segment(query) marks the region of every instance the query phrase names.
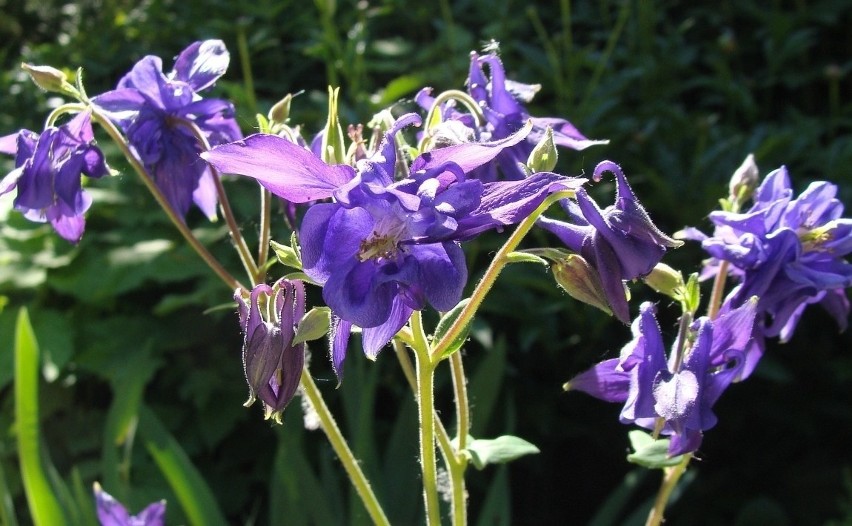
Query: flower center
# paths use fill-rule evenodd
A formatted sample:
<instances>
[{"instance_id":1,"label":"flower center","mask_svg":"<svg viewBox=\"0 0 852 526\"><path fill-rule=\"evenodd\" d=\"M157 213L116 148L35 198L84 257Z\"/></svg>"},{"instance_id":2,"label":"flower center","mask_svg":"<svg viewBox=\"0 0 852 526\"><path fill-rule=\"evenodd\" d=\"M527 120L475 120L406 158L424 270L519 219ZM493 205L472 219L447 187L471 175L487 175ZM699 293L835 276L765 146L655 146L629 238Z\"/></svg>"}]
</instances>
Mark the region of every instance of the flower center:
<instances>
[{"instance_id":1,"label":"flower center","mask_svg":"<svg viewBox=\"0 0 852 526\"><path fill-rule=\"evenodd\" d=\"M403 235L405 231L405 224L397 219L386 218L377 222L371 234L361 242L357 256L358 260L362 262L372 259L374 260L383 259L392 259L396 258L399 252L399 242L403 239Z\"/></svg>"}]
</instances>

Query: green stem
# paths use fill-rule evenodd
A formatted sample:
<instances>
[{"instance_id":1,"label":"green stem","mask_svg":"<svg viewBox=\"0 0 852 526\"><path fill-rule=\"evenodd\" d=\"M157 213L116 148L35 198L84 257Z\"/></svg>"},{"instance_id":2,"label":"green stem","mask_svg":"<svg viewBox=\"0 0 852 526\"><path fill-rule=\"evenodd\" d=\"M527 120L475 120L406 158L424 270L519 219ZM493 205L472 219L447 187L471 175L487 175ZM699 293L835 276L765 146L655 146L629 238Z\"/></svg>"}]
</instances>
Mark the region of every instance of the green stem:
<instances>
[{"instance_id":1,"label":"green stem","mask_svg":"<svg viewBox=\"0 0 852 526\"><path fill-rule=\"evenodd\" d=\"M253 259L249 248L236 221L219 173L213 166L209 166L216 190L221 212L228 226L231 237L245 270L254 284L261 282L258 265ZM187 128L201 144L204 151L209 151L211 147L205 136L197 126L190 121L180 120L179 123Z\"/></svg>"},{"instance_id":2,"label":"green stem","mask_svg":"<svg viewBox=\"0 0 852 526\"><path fill-rule=\"evenodd\" d=\"M443 356L447 349L461 334L464 329L469 323L502 270L509 261L509 254L513 252L533 226L540 215L554 203L560 200L573 197L575 193L573 190L564 190L552 194L545 199L532 214L523 220L506 242L497 253L473 292L469 302L462 310L462 312L447 331L443 338L434 345L431 352L432 359L436 360Z\"/></svg>"},{"instance_id":3,"label":"green stem","mask_svg":"<svg viewBox=\"0 0 852 526\"><path fill-rule=\"evenodd\" d=\"M423 493L426 512L427 526L439 526L441 522L437 486L437 474L435 450L434 374L435 366L430 357L428 344L423 329L420 311L414 311L411 318L411 326L414 338L414 348L416 363L418 409L420 424L420 458L423 483Z\"/></svg>"},{"instance_id":4,"label":"green stem","mask_svg":"<svg viewBox=\"0 0 852 526\"><path fill-rule=\"evenodd\" d=\"M173 209L162 192L137 157L133 154L121 133L109 119L99 113L96 108L89 106L90 110L96 122L100 124L120 149L125 157L154 197L157 202L184 238L202 259L232 291L237 288L244 288L242 284L228 272L197 238L182 219ZM214 173L214 179L218 179Z\"/></svg>"},{"instance_id":5,"label":"green stem","mask_svg":"<svg viewBox=\"0 0 852 526\"><path fill-rule=\"evenodd\" d=\"M319 417L321 427L342 464L373 522L378 525L386 525L390 524L357 460L348 445L325 403L319 390L306 367L302 370L301 385L304 392Z\"/></svg>"},{"instance_id":6,"label":"green stem","mask_svg":"<svg viewBox=\"0 0 852 526\"><path fill-rule=\"evenodd\" d=\"M271 238L271 202L272 204L271 193L266 189L261 186L260 191L261 204L259 242L257 263L259 268L258 281L263 281L265 277L267 265L266 264L269 257L269 250Z\"/></svg>"},{"instance_id":7,"label":"green stem","mask_svg":"<svg viewBox=\"0 0 852 526\"><path fill-rule=\"evenodd\" d=\"M692 454L686 454L681 462L674 466L665 469L664 473L664 478L653 507L646 522L646 526L658 526L663 522L665 509L672 492L680 478L685 472L692 457Z\"/></svg>"},{"instance_id":8,"label":"green stem","mask_svg":"<svg viewBox=\"0 0 852 526\"><path fill-rule=\"evenodd\" d=\"M470 422L466 380L461 353L457 351L449 357L453 383L457 423L457 437L458 451L463 452L467 447L467 441L469 437ZM467 506L464 474L467 464L467 457L461 454L456 457L457 463L451 464L449 470L452 483L452 517L454 526L462 526L467 524Z\"/></svg>"},{"instance_id":9,"label":"green stem","mask_svg":"<svg viewBox=\"0 0 852 526\"><path fill-rule=\"evenodd\" d=\"M720 264L718 271L715 277L709 305L708 306L708 316L711 320L716 318L720 309L722 303L729 264L729 262L723 260Z\"/></svg>"},{"instance_id":10,"label":"green stem","mask_svg":"<svg viewBox=\"0 0 852 526\"><path fill-rule=\"evenodd\" d=\"M250 54L249 52L244 23L237 23L237 37L238 51L240 58L243 79L247 101L249 108L254 115L258 113L257 104L253 82L253 77L251 69Z\"/></svg>"}]
</instances>

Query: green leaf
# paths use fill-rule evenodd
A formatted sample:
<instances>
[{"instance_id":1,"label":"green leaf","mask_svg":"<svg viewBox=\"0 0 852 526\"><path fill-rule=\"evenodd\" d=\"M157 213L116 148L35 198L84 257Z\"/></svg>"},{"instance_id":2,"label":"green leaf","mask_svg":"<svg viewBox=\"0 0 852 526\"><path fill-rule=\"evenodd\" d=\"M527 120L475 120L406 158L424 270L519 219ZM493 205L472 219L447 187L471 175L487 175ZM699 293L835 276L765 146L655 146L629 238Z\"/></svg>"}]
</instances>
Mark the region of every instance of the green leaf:
<instances>
[{"instance_id":1,"label":"green leaf","mask_svg":"<svg viewBox=\"0 0 852 526\"><path fill-rule=\"evenodd\" d=\"M302 271L302 265L297 251L292 247L271 240L270 245L280 262L285 265Z\"/></svg>"},{"instance_id":2,"label":"green leaf","mask_svg":"<svg viewBox=\"0 0 852 526\"><path fill-rule=\"evenodd\" d=\"M15 335L15 416L18 439L18 453L22 480L33 521L36 526L66 525L66 518L42 464L39 448L40 442L38 392L39 348L26 309L22 308L19 312Z\"/></svg>"},{"instance_id":3,"label":"green leaf","mask_svg":"<svg viewBox=\"0 0 852 526\"><path fill-rule=\"evenodd\" d=\"M465 307L470 302L470 298L465 298L459 302L456 306L444 315L438 322L434 335L433 342L440 342L460 315ZM470 329L470 323L468 323L455 339L449 345L446 350L440 358L443 359L448 357L460 349L464 344L468 337Z\"/></svg>"},{"instance_id":4,"label":"green leaf","mask_svg":"<svg viewBox=\"0 0 852 526\"><path fill-rule=\"evenodd\" d=\"M526 455L539 453L540 451L536 446L529 442L518 437L509 435L505 435L494 439L473 439L465 451L465 452L477 469L482 470L487 464L501 464L506 463Z\"/></svg>"},{"instance_id":5,"label":"green leaf","mask_svg":"<svg viewBox=\"0 0 852 526\"><path fill-rule=\"evenodd\" d=\"M649 434L643 431L637 430L632 430L628 434L634 453L627 455L627 460L632 463L651 469L659 469L676 465L682 461L683 456L668 457L669 439L655 439Z\"/></svg>"},{"instance_id":6,"label":"green leaf","mask_svg":"<svg viewBox=\"0 0 852 526\"><path fill-rule=\"evenodd\" d=\"M292 345L314 340L321 338L329 332L331 310L327 307L315 307L308 311L300 321L292 342Z\"/></svg>"},{"instance_id":7,"label":"green leaf","mask_svg":"<svg viewBox=\"0 0 852 526\"><path fill-rule=\"evenodd\" d=\"M13 502L13 497L6 482L5 473L1 462L0 464L0 524L7 526L18 526L18 525Z\"/></svg>"},{"instance_id":8,"label":"green leaf","mask_svg":"<svg viewBox=\"0 0 852 526\"><path fill-rule=\"evenodd\" d=\"M139 432L146 448L169 483L176 495L191 524L198 526L225 526L227 523L212 492L185 452L150 409L143 405L140 409Z\"/></svg>"}]
</instances>

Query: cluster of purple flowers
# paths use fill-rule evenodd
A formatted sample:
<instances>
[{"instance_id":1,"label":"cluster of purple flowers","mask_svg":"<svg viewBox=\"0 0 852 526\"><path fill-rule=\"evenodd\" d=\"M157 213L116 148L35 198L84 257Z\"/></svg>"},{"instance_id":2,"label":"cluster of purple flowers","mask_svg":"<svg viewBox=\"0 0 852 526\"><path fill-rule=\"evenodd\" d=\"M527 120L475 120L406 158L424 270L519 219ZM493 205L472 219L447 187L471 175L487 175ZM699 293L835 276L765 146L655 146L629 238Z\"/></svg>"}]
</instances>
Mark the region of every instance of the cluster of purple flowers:
<instances>
[{"instance_id":1,"label":"cluster of purple flowers","mask_svg":"<svg viewBox=\"0 0 852 526\"><path fill-rule=\"evenodd\" d=\"M852 286L852 266L844 259L852 250L852 220L843 218L843 204L836 198L837 186L824 181L814 182L798 197L794 196L787 171L784 167L770 173L753 193L751 207L743 212L719 211L711 213L710 218L715 226L714 235L708 236L693 228L684 231L686 238L700 241L711 257L703 271L704 278L730 275L738 283L724 300L715 319L699 318L692 329L695 343L684 355L674 349L667 361L652 305L644 304L633 326L634 339L623 349L620 358L604 361L572 379L567 386L608 401L625 403L620 419L672 437L669 450L671 455L695 451L701 443L701 433L717 423L711 407L731 382L748 378L764 353L765 339L778 336L783 341L788 340L805 308L814 303L822 305L836 320L842 331L846 328L850 308L845 289Z\"/></svg>"},{"instance_id":2,"label":"cluster of purple flowers","mask_svg":"<svg viewBox=\"0 0 852 526\"><path fill-rule=\"evenodd\" d=\"M422 124L418 114L402 115L386 130L374 151L361 148L352 165L326 163L316 151L275 134L256 134L243 139L230 102L200 97L227 69L230 56L220 40L193 43L177 57L173 70L165 75L159 57L146 56L110 91L91 99L93 110L122 128L130 148L179 217L185 217L193 202L211 219L217 215L216 171L251 177L273 194L304 209L298 231L302 269L331 309L330 352L334 371L341 378L351 332L359 327L366 356L374 358L418 309L449 311L460 302L469 277L461 242L524 221L552 192L572 191L577 199L562 199L563 219L540 218L537 225L556 235L590 273L584 277L612 313L626 325L631 319L625 283L650 274L668 249L681 244L658 229L638 200L621 168L611 161L601 162L592 176L598 182L606 171L615 174L615 203L602 209L586 192L583 180L529 167L532 151L545 140L575 150L609 142L586 139L567 119L531 117L524 106L539 88L509 80L497 54L472 54L466 93L457 92L477 110L471 114L425 87L416 97L417 104L441 121L426 133L433 140L410 161L400 154L397 138L406 128ZM844 290L852 284L852 266L844 259L852 249L852 222L845 218L833 184L819 181L795 199L784 167L770 173L754 194L752 207L744 212L713 212L713 236L688 228L686 237L700 241L711 256L703 274L729 273L738 283L715 318L698 317L667 358L652 304L644 303L633 325L633 337L618 359L606 360L570 381L572 388L624 405L620 419L672 437L670 454L695 451L704 431L716 423L711 407L730 383L750 375L763 352L765 337L788 339L807 304L820 303L845 327L850 307ZM16 168L0 182L0 195L17 188L14 206L34 221L49 221L61 236L76 243L84 232L84 214L92 202L82 188L82 175L97 179L109 171L94 141L88 110L60 127L50 127L40 134L25 130L0 139L0 152L16 155ZM261 284L236 294L244 339L243 362L251 400L260 397L269 415L279 415L297 390L305 358L305 343L294 344L294 334L306 309L303 282L282 280L271 286Z\"/></svg>"}]
</instances>

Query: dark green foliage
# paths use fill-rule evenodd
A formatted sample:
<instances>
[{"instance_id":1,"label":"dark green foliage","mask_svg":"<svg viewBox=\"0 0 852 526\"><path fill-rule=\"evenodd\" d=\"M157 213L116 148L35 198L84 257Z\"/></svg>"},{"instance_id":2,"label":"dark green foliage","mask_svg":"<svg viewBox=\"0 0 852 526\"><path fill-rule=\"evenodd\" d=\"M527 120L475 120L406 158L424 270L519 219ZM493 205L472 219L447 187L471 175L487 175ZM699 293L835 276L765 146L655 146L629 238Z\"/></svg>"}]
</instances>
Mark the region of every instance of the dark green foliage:
<instances>
[{"instance_id":1,"label":"dark green foliage","mask_svg":"<svg viewBox=\"0 0 852 526\"><path fill-rule=\"evenodd\" d=\"M188 43L201 38L223 38L232 54L231 68L215 90L235 102L245 134L284 94L300 92L292 101L291 118L309 137L323 126L328 84L341 85L342 124L365 120L385 105L411 110L414 92L427 83L439 90L464 86L469 51L496 39L510 79L543 85L530 113L566 117L591 138L611 139L610 145L581 152L560 151L558 172L588 175L601 159L618 161L658 227L669 233L691 224L707 229L706 215L725 193L729 176L751 151L764 174L785 163L799 191L816 178L838 182L846 206L852 204L852 32L852 4L844 0L683 2L662 1L526 2L471 0L438 3L391 0L360 2L109 0L74 2L0 0L0 136L24 127L38 131L54 101L34 88L18 68L20 61L73 70L82 65L90 95L109 89L144 54L162 55L166 67ZM75 248L0 204L0 295L10 299L0 316L0 489L12 494L19 523L29 523L16 464L11 390L13 321L18 306L27 304L43 355L41 431L59 473L71 488L75 472L87 490L95 479L136 511L152 500L168 498L168 524L188 521L140 436L127 448L142 402L178 442L209 485L229 524L364 524L368 521L319 431L304 431L298 402L286 410L283 430L266 424L258 407L242 408L247 392L241 371L239 330L229 291L188 249L127 166L111 155L119 177L93 183L94 204L83 241ZM511 265L486 300L464 352L472 400L473 435L487 438L514 433L541 450L508 466L468 472L472 523L496 524L617 524L634 519L658 487L656 472L637 478L626 459L629 429L617 422L619 407L561 390L561 384L603 357L614 357L629 338L629 329L591 307L569 300L540 265ZM849 521L850 430L852 426L852 340L815 308L807 312L794 339L784 346L774 343L752 379L730 389L715 407L721 423L708 432L693 468L697 476L674 503L668 516L673 524L816 524ZM395 525L416 522L422 513L416 457L416 412L408 387L389 349L373 364L354 351L347 360L345 381L338 391L322 343L314 341L312 370ZM241 271L223 227L192 213L188 222L235 276ZM256 189L249 180L227 180L234 208L251 245L256 237ZM491 233L467 248L473 284L502 239ZM701 252L687 245L664 260L687 275L698 269ZM437 381L439 410L449 428L452 423L449 377L442 367ZM631 306L652 298L668 311L670 302L636 283ZM591 191L604 204L612 201L613 181L605 180ZM285 244L291 234L281 220L273 226L273 238ZM674 315L660 314L663 333L675 334ZM525 244L538 247L554 240L536 232ZM616 501L621 511L602 513L599 507ZM244 81L250 67L254 90ZM12 168L3 158L0 176Z\"/></svg>"}]
</instances>

